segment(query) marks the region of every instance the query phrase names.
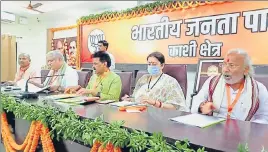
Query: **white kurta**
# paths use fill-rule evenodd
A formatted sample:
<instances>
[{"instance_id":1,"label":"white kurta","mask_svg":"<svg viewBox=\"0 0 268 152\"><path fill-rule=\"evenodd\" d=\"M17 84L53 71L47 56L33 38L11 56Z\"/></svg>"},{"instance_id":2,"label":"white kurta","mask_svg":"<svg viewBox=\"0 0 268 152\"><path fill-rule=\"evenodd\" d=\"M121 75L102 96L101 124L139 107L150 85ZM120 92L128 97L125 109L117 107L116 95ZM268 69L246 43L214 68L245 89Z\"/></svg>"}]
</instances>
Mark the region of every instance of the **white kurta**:
<instances>
[{"instance_id":1,"label":"white kurta","mask_svg":"<svg viewBox=\"0 0 268 152\"><path fill-rule=\"evenodd\" d=\"M62 75L62 80L60 86L61 87L65 88L73 86L77 86L78 84L78 75L76 70L69 66L67 66L65 72L63 77ZM60 85L57 83L59 83L58 81L54 81L51 85ZM59 75L61 73L57 73L56 71L55 75ZM49 78L46 78L45 82L48 81Z\"/></svg>"},{"instance_id":2,"label":"white kurta","mask_svg":"<svg viewBox=\"0 0 268 152\"><path fill-rule=\"evenodd\" d=\"M112 71L116 70L115 69L115 59L113 55L111 53L107 52L107 54L109 54L111 61L111 65L109 69Z\"/></svg>"},{"instance_id":3,"label":"white kurta","mask_svg":"<svg viewBox=\"0 0 268 152\"><path fill-rule=\"evenodd\" d=\"M259 103L259 108L251 120L251 121L259 123L267 123L268 125L268 92L266 88L262 83L258 82L257 83L259 91L259 92L258 96L260 104ZM243 120L246 111L249 107L248 108L246 102L247 100L251 100L253 99L247 97L247 92L253 88L249 88L249 86L245 85L241 93L241 95L233 109L231 115L231 119L234 119ZM209 83L212 78L213 77L211 77L204 83L202 88L199 92L193 99L193 101L191 111L193 113L197 113L199 107L201 103L208 100L209 92L208 93L209 87ZM228 108L227 101L227 97L225 87L224 88L222 94L223 95L216 95L215 93L215 96L222 96L223 98L221 103L219 107L220 108L215 110L218 112L218 117L228 118L227 117L227 106ZM231 87L230 89L231 97L231 103L234 100L238 92L238 90L234 91Z\"/></svg>"}]
</instances>

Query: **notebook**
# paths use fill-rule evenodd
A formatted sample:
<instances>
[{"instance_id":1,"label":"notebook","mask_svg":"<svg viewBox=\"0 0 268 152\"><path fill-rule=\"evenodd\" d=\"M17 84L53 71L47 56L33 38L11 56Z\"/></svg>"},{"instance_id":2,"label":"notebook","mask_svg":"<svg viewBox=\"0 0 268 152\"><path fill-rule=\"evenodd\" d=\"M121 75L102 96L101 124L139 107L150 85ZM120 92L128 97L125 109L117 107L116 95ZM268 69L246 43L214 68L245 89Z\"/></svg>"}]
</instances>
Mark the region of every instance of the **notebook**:
<instances>
[{"instance_id":1,"label":"notebook","mask_svg":"<svg viewBox=\"0 0 268 152\"><path fill-rule=\"evenodd\" d=\"M203 128L222 122L226 120L223 118L221 118L210 116L198 114L189 114L189 115L174 117L176 118L170 118L170 120L178 122L184 124L188 125L195 126L202 128Z\"/></svg>"}]
</instances>

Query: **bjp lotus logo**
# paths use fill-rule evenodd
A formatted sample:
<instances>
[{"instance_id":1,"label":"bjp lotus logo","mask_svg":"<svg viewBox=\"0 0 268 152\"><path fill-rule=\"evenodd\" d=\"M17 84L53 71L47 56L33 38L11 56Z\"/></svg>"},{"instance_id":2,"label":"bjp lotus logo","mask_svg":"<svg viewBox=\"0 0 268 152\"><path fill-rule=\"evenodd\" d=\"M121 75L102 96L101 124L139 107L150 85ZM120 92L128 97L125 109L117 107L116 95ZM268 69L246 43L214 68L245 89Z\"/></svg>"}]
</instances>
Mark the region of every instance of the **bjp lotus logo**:
<instances>
[{"instance_id":1,"label":"bjp lotus logo","mask_svg":"<svg viewBox=\"0 0 268 152\"><path fill-rule=\"evenodd\" d=\"M92 54L98 51L98 42L102 40L105 40L105 36L103 31L99 29L93 29L95 30L91 31L88 37L88 49L91 53Z\"/></svg>"}]
</instances>

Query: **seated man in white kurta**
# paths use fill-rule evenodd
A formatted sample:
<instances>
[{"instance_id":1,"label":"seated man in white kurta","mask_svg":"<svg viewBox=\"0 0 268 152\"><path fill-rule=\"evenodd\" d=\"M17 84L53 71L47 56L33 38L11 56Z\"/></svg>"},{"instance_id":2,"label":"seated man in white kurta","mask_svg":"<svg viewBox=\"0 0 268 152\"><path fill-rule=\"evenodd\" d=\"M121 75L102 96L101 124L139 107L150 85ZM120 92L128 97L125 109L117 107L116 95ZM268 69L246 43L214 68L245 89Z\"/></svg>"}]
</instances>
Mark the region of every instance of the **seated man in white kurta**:
<instances>
[{"instance_id":1,"label":"seated man in white kurta","mask_svg":"<svg viewBox=\"0 0 268 152\"><path fill-rule=\"evenodd\" d=\"M68 87L77 86L78 84L78 75L76 70L69 66L65 63L64 58L61 52L57 50L55 51L49 51L46 57L48 65L52 68L51 69L48 74L48 76L52 76L54 77L47 77L43 84L41 85L37 85L37 84L33 82L29 82L41 88L42 87L50 86L50 91L63 91ZM53 76L54 75L64 75L62 76Z\"/></svg>"},{"instance_id":2,"label":"seated man in white kurta","mask_svg":"<svg viewBox=\"0 0 268 152\"><path fill-rule=\"evenodd\" d=\"M235 49L229 51L224 60L222 71L222 75L212 77L207 80L204 84L198 95L194 97L193 102L192 113L196 113L198 112L202 114L211 115L219 117L249 121L268 124L268 93L266 87L261 83L255 80L252 76L254 71L250 58L246 52L240 49Z\"/></svg>"}]
</instances>

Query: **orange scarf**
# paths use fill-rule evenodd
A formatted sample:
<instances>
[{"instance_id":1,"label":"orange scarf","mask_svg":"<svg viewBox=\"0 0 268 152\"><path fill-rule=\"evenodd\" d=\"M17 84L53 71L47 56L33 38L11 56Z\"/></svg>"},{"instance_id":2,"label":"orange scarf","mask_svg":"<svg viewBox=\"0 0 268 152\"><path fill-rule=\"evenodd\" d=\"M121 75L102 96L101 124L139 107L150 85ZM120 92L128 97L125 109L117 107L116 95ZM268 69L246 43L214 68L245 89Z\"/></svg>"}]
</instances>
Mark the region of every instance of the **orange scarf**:
<instances>
[{"instance_id":1,"label":"orange scarf","mask_svg":"<svg viewBox=\"0 0 268 152\"><path fill-rule=\"evenodd\" d=\"M26 70L29 70L27 69L31 66L29 65L25 67L20 67L20 69L18 74L16 78L15 77L15 82L19 81L20 80L21 80L24 75Z\"/></svg>"}]
</instances>

